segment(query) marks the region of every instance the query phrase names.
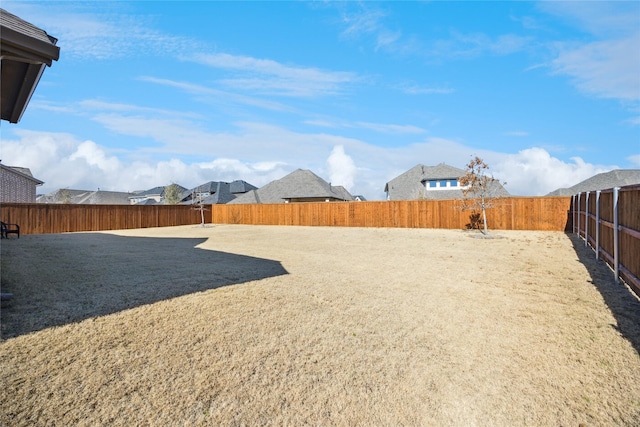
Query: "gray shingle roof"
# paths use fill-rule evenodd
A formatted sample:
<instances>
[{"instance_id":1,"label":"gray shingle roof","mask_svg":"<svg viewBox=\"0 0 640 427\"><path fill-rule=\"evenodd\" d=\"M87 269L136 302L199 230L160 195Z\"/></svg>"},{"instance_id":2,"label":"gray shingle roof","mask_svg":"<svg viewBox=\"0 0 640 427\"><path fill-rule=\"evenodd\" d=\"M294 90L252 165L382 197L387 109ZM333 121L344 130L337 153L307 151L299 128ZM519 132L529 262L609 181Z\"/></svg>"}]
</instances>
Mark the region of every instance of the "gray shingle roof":
<instances>
[{"instance_id":1,"label":"gray shingle roof","mask_svg":"<svg viewBox=\"0 0 640 427\"><path fill-rule=\"evenodd\" d=\"M37 185L45 184L44 183L44 182L35 178L32 174L29 168L12 166L8 166L2 165L0 162L0 168L4 169L5 170L9 170L31 180Z\"/></svg>"},{"instance_id":2,"label":"gray shingle roof","mask_svg":"<svg viewBox=\"0 0 640 427\"><path fill-rule=\"evenodd\" d=\"M583 192L609 189L612 188L640 184L640 169L617 169L611 171L595 175L569 188L559 188L547 194L549 196L568 196Z\"/></svg>"},{"instance_id":3,"label":"gray shingle roof","mask_svg":"<svg viewBox=\"0 0 640 427\"><path fill-rule=\"evenodd\" d=\"M165 187L163 186L159 186L150 189L134 193L132 196L135 197L144 197L155 196L164 194ZM184 189L183 187L180 188Z\"/></svg>"},{"instance_id":4,"label":"gray shingle roof","mask_svg":"<svg viewBox=\"0 0 640 427\"><path fill-rule=\"evenodd\" d=\"M205 204L225 204L233 200L240 195L256 188L258 188L242 180L237 180L230 183L226 182L210 181L195 188L189 191L189 193L195 192L198 193L211 193L202 202ZM194 203L190 196L186 204L191 204Z\"/></svg>"},{"instance_id":5,"label":"gray shingle roof","mask_svg":"<svg viewBox=\"0 0 640 427\"><path fill-rule=\"evenodd\" d=\"M251 190L254 190L258 188L242 180L236 180L230 183L230 192L233 194L245 193Z\"/></svg>"},{"instance_id":6,"label":"gray shingle roof","mask_svg":"<svg viewBox=\"0 0 640 427\"><path fill-rule=\"evenodd\" d=\"M96 191L67 189L60 189L48 194L38 197L36 202L41 203L57 204L61 203L80 204L98 204L121 205L126 205L130 204L129 198L131 193L122 192L104 191L100 190Z\"/></svg>"},{"instance_id":7,"label":"gray shingle roof","mask_svg":"<svg viewBox=\"0 0 640 427\"><path fill-rule=\"evenodd\" d=\"M57 40L56 38L48 35L45 31L9 12L0 8L0 24L4 30L11 30L15 32L29 37L35 41L41 42L43 46L38 46L51 55L52 59L58 59L59 52L59 48L55 47Z\"/></svg>"},{"instance_id":8,"label":"gray shingle roof","mask_svg":"<svg viewBox=\"0 0 640 427\"><path fill-rule=\"evenodd\" d=\"M465 175L467 171L442 163L435 166L427 166L420 164L417 165L387 183L384 190L388 195L389 200L442 199L458 199L463 198L463 194L461 190L457 189L448 190L426 191L424 181L435 180L457 179ZM510 195L498 181L494 181L491 185L491 191L495 196L502 197L506 197Z\"/></svg>"},{"instance_id":9,"label":"gray shingle roof","mask_svg":"<svg viewBox=\"0 0 640 427\"><path fill-rule=\"evenodd\" d=\"M274 181L258 189L250 191L242 195L229 203L234 204L261 203L283 203L288 201L337 200L354 200L347 190L342 187L331 186L330 184L309 170L298 169L282 178Z\"/></svg>"}]
</instances>

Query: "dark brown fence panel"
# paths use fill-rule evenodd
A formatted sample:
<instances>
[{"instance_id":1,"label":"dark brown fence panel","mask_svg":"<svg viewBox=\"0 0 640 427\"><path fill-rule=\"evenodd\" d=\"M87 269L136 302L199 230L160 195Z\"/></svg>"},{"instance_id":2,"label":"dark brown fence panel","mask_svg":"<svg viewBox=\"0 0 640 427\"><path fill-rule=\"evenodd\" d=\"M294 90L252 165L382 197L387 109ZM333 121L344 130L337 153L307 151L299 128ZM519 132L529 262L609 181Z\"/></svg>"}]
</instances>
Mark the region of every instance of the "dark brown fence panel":
<instances>
[{"instance_id":1,"label":"dark brown fence panel","mask_svg":"<svg viewBox=\"0 0 640 427\"><path fill-rule=\"evenodd\" d=\"M197 224L201 222L200 212L184 205L162 205L140 206L116 205L31 204L11 203L3 203L0 207L0 218L5 222L20 224L21 234L38 234L125 229ZM204 217L208 220L210 213Z\"/></svg>"}]
</instances>

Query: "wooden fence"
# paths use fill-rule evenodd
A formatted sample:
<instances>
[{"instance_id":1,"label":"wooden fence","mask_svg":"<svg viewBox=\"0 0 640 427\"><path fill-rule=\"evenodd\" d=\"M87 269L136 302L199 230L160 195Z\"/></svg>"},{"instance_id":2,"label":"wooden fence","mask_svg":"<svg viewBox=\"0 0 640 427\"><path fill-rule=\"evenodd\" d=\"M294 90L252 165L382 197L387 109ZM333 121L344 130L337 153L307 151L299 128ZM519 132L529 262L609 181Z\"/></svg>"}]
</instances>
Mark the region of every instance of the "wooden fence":
<instances>
[{"instance_id":1,"label":"wooden fence","mask_svg":"<svg viewBox=\"0 0 640 427\"><path fill-rule=\"evenodd\" d=\"M427 228L465 229L470 222L471 212L461 210L459 200L418 200L414 201L391 201L230 205L215 205L207 207L206 218L217 224L244 224L319 226ZM148 206L3 203L0 207L0 219L5 222L20 224L22 234L39 234L157 227L196 224L201 223L200 212L188 206L178 205L154 205ZM489 229L562 231L571 230L571 219L568 214L572 197L516 197L502 199L496 207L487 211L487 221Z\"/></svg>"},{"instance_id":2,"label":"wooden fence","mask_svg":"<svg viewBox=\"0 0 640 427\"><path fill-rule=\"evenodd\" d=\"M612 267L616 280L622 278L640 297L640 185L576 194L572 197L571 212L573 227L573 232L584 238L585 245L593 247L597 260L601 258Z\"/></svg>"},{"instance_id":3,"label":"wooden fence","mask_svg":"<svg viewBox=\"0 0 640 427\"><path fill-rule=\"evenodd\" d=\"M471 222L471 212L461 210L461 200L416 200L414 201L391 201L269 204L225 205L215 205L211 207L212 223L221 224L276 225L311 226L382 227L465 229ZM515 197L500 199L494 208L487 210L487 224L490 229L563 231L572 230L568 215L571 197Z\"/></svg>"},{"instance_id":4,"label":"wooden fence","mask_svg":"<svg viewBox=\"0 0 640 427\"><path fill-rule=\"evenodd\" d=\"M21 234L41 234L86 231L94 231L173 226L195 224L201 224L201 217L200 212L184 205L147 205L143 206L123 205L100 205L3 203L0 207L0 219L4 222L19 224Z\"/></svg>"}]
</instances>

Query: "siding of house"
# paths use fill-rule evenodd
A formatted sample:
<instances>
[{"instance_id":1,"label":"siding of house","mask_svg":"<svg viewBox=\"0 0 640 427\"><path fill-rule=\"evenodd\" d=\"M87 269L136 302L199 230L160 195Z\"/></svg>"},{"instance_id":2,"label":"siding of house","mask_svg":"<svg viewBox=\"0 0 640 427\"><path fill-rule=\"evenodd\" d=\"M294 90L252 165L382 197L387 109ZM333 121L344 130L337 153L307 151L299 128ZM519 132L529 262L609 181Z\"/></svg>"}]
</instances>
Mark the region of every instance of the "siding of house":
<instances>
[{"instance_id":1,"label":"siding of house","mask_svg":"<svg viewBox=\"0 0 640 427\"><path fill-rule=\"evenodd\" d=\"M34 203L36 200L36 186L43 183L13 168L2 165L0 168L0 203L16 202L19 203Z\"/></svg>"}]
</instances>

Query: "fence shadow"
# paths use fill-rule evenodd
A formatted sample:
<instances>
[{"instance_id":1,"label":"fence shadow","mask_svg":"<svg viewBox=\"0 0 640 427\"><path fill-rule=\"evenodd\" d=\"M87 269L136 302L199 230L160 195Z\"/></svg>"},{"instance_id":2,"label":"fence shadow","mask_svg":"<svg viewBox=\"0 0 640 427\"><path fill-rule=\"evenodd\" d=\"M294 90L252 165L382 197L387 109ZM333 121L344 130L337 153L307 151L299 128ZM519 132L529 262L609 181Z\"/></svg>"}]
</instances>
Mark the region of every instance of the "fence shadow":
<instances>
[{"instance_id":1,"label":"fence shadow","mask_svg":"<svg viewBox=\"0 0 640 427\"><path fill-rule=\"evenodd\" d=\"M0 314L2 338L6 339L50 327L63 325L201 291L287 274L281 263L277 261L197 248L207 238L155 238L127 237L98 233L78 233L74 234L39 235L25 236L2 244L2 291L14 294L11 301L2 303Z\"/></svg>"},{"instance_id":2,"label":"fence shadow","mask_svg":"<svg viewBox=\"0 0 640 427\"><path fill-rule=\"evenodd\" d=\"M591 277L591 283L597 288L616 320L617 325L610 325L632 344L636 350L640 355L640 301L632 291L625 284L615 282L613 273L603 260L595 260L595 254L591 248L585 247L584 240L578 238L574 233L569 235L579 260L587 269Z\"/></svg>"}]
</instances>

